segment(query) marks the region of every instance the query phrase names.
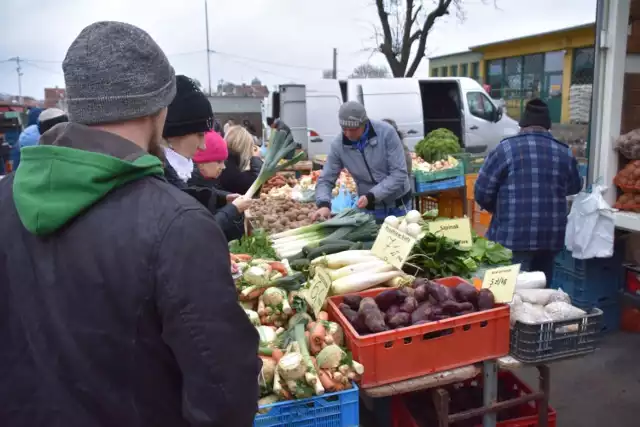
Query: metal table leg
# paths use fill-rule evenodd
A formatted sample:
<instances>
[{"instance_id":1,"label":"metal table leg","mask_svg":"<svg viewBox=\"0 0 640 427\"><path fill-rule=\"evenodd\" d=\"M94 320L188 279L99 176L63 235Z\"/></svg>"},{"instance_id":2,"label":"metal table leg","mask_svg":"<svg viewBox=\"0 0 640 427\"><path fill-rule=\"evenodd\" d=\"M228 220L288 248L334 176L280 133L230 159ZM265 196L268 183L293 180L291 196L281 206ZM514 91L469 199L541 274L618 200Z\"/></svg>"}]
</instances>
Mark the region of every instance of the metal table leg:
<instances>
[{"instance_id":1,"label":"metal table leg","mask_svg":"<svg viewBox=\"0 0 640 427\"><path fill-rule=\"evenodd\" d=\"M539 372L539 391L543 393L543 397L538 401L538 427L548 427L548 405L550 394L550 370L549 366L545 365L538 365L537 368Z\"/></svg>"},{"instance_id":2,"label":"metal table leg","mask_svg":"<svg viewBox=\"0 0 640 427\"><path fill-rule=\"evenodd\" d=\"M498 369L496 360L483 361L483 375L484 379L483 384L483 404L485 408L491 407L493 405L497 402L498 384ZM483 427L496 427L496 413L492 411L484 414L483 417Z\"/></svg>"}]
</instances>

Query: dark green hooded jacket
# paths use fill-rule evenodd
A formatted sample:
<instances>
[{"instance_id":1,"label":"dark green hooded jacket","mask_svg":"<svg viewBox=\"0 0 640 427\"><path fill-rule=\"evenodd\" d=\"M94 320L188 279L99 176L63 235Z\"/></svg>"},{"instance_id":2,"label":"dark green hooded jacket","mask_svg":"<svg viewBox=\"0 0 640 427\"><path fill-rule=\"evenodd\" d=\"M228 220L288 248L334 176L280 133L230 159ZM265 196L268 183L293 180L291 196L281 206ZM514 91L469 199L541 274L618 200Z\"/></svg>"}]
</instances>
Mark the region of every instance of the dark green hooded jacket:
<instances>
[{"instance_id":1,"label":"dark green hooded jacket","mask_svg":"<svg viewBox=\"0 0 640 427\"><path fill-rule=\"evenodd\" d=\"M113 134L71 123L57 125L43 135L38 146L26 148L18 171L0 180L0 327L0 367L4 367L0 387L0 418L3 426L51 427L122 426L250 426L257 408L259 371L258 334L237 302L226 239L210 213L193 198L168 184L162 177L162 163L131 142Z\"/></svg>"}]
</instances>

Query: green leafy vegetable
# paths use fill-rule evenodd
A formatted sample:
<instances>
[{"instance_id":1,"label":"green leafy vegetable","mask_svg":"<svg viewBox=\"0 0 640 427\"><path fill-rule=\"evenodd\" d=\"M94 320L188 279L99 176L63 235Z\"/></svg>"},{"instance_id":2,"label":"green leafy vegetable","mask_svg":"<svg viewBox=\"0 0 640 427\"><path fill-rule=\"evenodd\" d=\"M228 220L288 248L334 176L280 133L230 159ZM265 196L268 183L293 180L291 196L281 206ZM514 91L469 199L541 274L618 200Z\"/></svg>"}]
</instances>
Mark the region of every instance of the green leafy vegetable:
<instances>
[{"instance_id":1,"label":"green leafy vegetable","mask_svg":"<svg viewBox=\"0 0 640 427\"><path fill-rule=\"evenodd\" d=\"M454 133L449 130L444 128L440 128L432 131L426 135L426 137L417 144L415 148L416 153L423 159L428 162L431 163L445 159L449 156L460 152L461 149L458 138Z\"/></svg>"},{"instance_id":2,"label":"green leafy vegetable","mask_svg":"<svg viewBox=\"0 0 640 427\"><path fill-rule=\"evenodd\" d=\"M229 249L231 253L242 254L247 254L252 256L255 258L260 258L276 260L279 259L275 252L267 234L262 230L255 230L252 236L245 235L239 240L234 240L229 243Z\"/></svg>"},{"instance_id":3,"label":"green leafy vegetable","mask_svg":"<svg viewBox=\"0 0 640 427\"><path fill-rule=\"evenodd\" d=\"M481 264L498 265L509 264L512 259L512 251L498 243L490 241L482 237L476 235L472 246L470 252L471 257L478 263Z\"/></svg>"},{"instance_id":4,"label":"green leafy vegetable","mask_svg":"<svg viewBox=\"0 0 640 427\"><path fill-rule=\"evenodd\" d=\"M452 276L468 277L477 270L478 266L471 254L470 249L461 247L457 242L443 236L427 233L415 246L407 262L408 270L412 267L420 271L407 271L408 273L423 276L430 278L438 278Z\"/></svg>"}]
</instances>

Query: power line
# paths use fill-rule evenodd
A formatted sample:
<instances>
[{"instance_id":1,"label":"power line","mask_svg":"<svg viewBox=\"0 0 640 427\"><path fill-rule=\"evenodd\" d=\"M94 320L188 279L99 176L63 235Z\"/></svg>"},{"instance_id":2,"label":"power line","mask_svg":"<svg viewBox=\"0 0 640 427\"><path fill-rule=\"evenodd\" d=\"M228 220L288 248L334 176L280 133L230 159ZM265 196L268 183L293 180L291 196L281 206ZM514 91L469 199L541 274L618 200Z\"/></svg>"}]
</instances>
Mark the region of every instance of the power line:
<instances>
[{"instance_id":1,"label":"power line","mask_svg":"<svg viewBox=\"0 0 640 427\"><path fill-rule=\"evenodd\" d=\"M294 68L304 69L316 71L323 71L331 67L314 67L303 65L297 65L289 63L283 63L277 62L258 59L239 55L233 54L228 53L215 50L212 50L211 53L229 57L230 58L235 58L260 63L281 67ZM345 70L339 70L345 72Z\"/></svg>"},{"instance_id":2,"label":"power line","mask_svg":"<svg viewBox=\"0 0 640 427\"><path fill-rule=\"evenodd\" d=\"M23 59L22 61L24 64L37 69L54 74L61 75L62 75L62 72L57 70L53 70L48 68L43 67L35 63L34 63L30 60L25 60Z\"/></svg>"}]
</instances>

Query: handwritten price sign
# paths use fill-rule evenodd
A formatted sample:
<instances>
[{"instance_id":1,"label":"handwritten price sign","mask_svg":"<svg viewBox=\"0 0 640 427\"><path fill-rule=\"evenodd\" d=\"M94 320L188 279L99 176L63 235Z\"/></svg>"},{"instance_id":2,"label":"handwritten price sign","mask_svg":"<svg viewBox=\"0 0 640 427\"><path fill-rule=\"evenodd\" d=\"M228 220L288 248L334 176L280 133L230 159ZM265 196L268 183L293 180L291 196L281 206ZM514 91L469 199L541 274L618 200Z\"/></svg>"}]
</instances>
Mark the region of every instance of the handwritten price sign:
<instances>
[{"instance_id":1,"label":"handwritten price sign","mask_svg":"<svg viewBox=\"0 0 640 427\"><path fill-rule=\"evenodd\" d=\"M304 293L305 300L307 301L312 308L316 316L321 310L323 306L332 284L331 278L325 269L321 267L315 268L315 275L311 281L310 286Z\"/></svg>"},{"instance_id":2,"label":"handwritten price sign","mask_svg":"<svg viewBox=\"0 0 640 427\"><path fill-rule=\"evenodd\" d=\"M400 270L410 254L412 249L416 242L415 238L394 228L387 224L383 224L372 248L372 254Z\"/></svg>"},{"instance_id":3,"label":"handwritten price sign","mask_svg":"<svg viewBox=\"0 0 640 427\"><path fill-rule=\"evenodd\" d=\"M460 219L441 220L429 222L429 232L436 235L441 235L455 241L458 241L461 247L471 247L473 243L470 222L469 218L458 218Z\"/></svg>"},{"instance_id":4,"label":"handwritten price sign","mask_svg":"<svg viewBox=\"0 0 640 427\"><path fill-rule=\"evenodd\" d=\"M486 271L484 277L482 284L482 288L486 288L491 290L495 298L495 302L500 303L508 303L512 301L516 283L519 272L520 272L521 264L516 264L510 266L494 268Z\"/></svg>"}]
</instances>

